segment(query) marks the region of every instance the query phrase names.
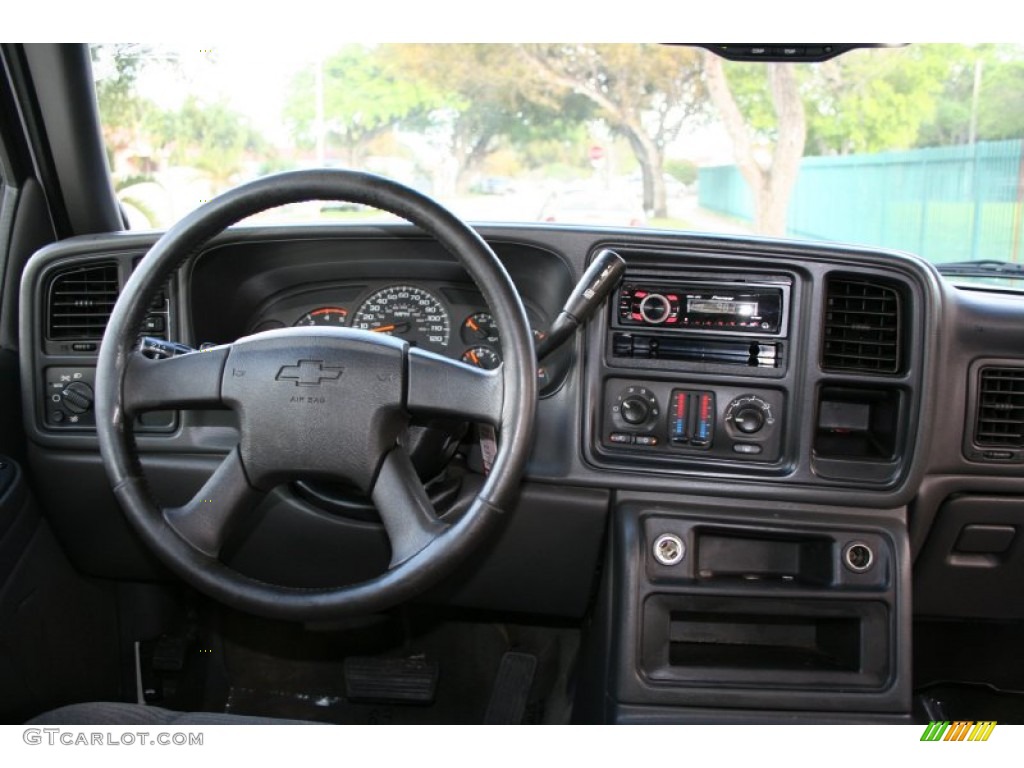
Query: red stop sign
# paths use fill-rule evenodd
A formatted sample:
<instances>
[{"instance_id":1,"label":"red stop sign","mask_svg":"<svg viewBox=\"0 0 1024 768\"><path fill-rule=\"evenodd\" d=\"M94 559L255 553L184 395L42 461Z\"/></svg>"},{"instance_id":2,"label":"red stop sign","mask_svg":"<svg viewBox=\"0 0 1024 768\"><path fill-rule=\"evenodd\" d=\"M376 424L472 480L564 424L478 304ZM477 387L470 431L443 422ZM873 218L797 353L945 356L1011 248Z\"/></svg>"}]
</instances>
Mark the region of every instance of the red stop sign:
<instances>
[{"instance_id":1,"label":"red stop sign","mask_svg":"<svg viewBox=\"0 0 1024 768\"><path fill-rule=\"evenodd\" d=\"M592 161L599 161L605 158L605 147L598 145L592 145L589 149L589 159Z\"/></svg>"}]
</instances>

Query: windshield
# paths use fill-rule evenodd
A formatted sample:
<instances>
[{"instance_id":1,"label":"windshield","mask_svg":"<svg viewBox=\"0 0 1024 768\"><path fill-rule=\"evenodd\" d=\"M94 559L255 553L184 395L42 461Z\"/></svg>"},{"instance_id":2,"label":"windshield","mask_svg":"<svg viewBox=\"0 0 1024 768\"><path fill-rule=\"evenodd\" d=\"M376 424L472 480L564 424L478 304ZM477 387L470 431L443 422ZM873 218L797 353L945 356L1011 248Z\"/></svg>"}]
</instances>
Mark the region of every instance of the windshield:
<instances>
[{"instance_id":1,"label":"windshield","mask_svg":"<svg viewBox=\"0 0 1024 768\"><path fill-rule=\"evenodd\" d=\"M730 63L698 49L648 44L452 44L293 46L273 45L202 48L107 44L92 46L94 77L114 185L133 228L164 228L219 192L262 175L294 168L343 167L383 174L428 193L468 220L541 222L763 234L887 247L915 252L934 262L1019 261L1024 253L1021 210L1024 193L1024 47L1004 44L943 44L857 51L821 64ZM262 220L362 221L382 214L347 203L312 203L264 213Z\"/></svg>"}]
</instances>

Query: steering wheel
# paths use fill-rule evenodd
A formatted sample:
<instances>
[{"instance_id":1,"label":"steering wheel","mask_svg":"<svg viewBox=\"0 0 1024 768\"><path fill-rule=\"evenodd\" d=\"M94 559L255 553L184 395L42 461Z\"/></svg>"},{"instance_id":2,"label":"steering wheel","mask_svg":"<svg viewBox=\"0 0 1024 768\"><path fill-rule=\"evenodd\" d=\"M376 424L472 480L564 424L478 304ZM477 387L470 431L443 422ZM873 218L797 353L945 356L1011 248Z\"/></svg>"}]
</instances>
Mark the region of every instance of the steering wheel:
<instances>
[{"instance_id":1,"label":"steering wheel","mask_svg":"<svg viewBox=\"0 0 1024 768\"><path fill-rule=\"evenodd\" d=\"M498 258L477 233L432 199L393 181L369 174L338 170L311 170L277 174L233 189L185 217L160 238L128 279L110 318L99 355L96 383L97 432L104 464L116 496L133 528L167 566L195 588L230 606L273 618L308 620L377 611L401 603L439 581L486 536L513 503L531 445L536 398L536 367L530 328L517 291ZM260 333L205 351L159 360L146 357L137 348L137 335L151 298L174 270L230 225L271 207L310 200L352 201L399 215L432 236L462 264L484 296L502 331L503 366L485 372L382 334L335 327L290 328ZM387 571L369 581L332 588L300 588L266 583L236 571L218 558L233 526L278 484L300 477L345 480L371 495L391 544L392 557ZM148 410L230 407L239 416L240 441L191 500L178 508L160 508L145 483L132 429L135 416ZM454 523L438 518L402 441L411 414L444 415L492 425L500 431L500 445L487 478L465 513Z\"/></svg>"}]
</instances>

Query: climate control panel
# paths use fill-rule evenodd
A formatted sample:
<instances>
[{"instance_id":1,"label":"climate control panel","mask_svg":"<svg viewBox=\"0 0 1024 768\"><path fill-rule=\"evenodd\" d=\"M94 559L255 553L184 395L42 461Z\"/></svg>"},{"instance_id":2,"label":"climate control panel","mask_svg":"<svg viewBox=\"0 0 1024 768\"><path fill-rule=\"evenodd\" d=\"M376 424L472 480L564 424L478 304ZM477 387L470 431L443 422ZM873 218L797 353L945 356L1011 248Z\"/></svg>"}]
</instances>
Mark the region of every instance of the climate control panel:
<instances>
[{"instance_id":1,"label":"climate control panel","mask_svg":"<svg viewBox=\"0 0 1024 768\"><path fill-rule=\"evenodd\" d=\"M700 385L682 381L642 381L614 378L606 380L599 425L601 446L611 452L627 452L666 456L705 456L772 463L780 458L784 396L779 390Z\"/></svg>"}]
</instances>

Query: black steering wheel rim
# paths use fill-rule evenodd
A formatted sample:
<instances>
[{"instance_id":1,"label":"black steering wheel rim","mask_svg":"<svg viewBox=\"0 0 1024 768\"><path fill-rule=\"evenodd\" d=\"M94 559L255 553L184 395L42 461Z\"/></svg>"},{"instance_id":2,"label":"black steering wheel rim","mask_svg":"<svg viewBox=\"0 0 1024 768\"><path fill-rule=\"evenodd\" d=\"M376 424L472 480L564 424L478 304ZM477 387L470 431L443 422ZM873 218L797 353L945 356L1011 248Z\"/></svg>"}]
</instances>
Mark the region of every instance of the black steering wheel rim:
<instances>
[{"instance_id":1,"label":"black steering wheel rim","mask_svg":"<svg viewBox=\"0 0 1024 768\"><path fill-rule=\"evenodd\" d=\"M513 503L530 450L536 402L536 367L530 328L518 292L498 258L478 234L434 200L396 182L370 174L326 169L282 173L237 187L191 213L166 232L142 260L125 285L111 315L98 358L96 385L97 434L103 461L116 496L134 530L170 569L202 592L233 607L274 618L306 620L377 611L405 601L438 582L486 537ZM373 580L334 588L300 588L269 584L237 572L180 535L152 496L145 482L132 430L133 404L125 399L126 377L135 363L137 330L144 319L149 299L186 260L199 253L210 240L236 222L273 207L310 200L350 201L387 211L408 220L438 241L461 263L484 296L502 332L503 364L499 378L503 397L496 422L501 444L487 479L464 515L423 547ZM207 354L195 353L179 360Z\"/></svg>"}]
</instances>

